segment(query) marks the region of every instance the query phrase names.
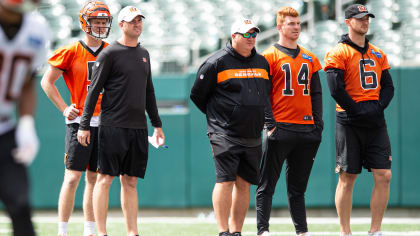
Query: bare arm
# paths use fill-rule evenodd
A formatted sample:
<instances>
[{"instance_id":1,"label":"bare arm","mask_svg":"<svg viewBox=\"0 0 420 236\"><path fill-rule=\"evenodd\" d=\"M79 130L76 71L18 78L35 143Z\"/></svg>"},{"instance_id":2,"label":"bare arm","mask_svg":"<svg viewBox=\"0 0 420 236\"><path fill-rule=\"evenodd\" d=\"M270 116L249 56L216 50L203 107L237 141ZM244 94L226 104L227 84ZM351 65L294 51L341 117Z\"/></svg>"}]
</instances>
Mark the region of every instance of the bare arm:
<instances>
[{"instance_id":1,"label":"bare arm","mask_svg":"<svg viewBox=\"0 0 420 236\"><path fill-rule=\"evenodd\" d=\"M50 65L50 66L44 75L41 81L41 86L48 97L54 104L63 114L64 116L70 120L74 119L78 116L79 110L76 109L70 105L70 106L67 105L63 99L56 86L55 87L55 83L59 78L62 75L63 71L55 67Z\"/></svg>"}]
</instances>

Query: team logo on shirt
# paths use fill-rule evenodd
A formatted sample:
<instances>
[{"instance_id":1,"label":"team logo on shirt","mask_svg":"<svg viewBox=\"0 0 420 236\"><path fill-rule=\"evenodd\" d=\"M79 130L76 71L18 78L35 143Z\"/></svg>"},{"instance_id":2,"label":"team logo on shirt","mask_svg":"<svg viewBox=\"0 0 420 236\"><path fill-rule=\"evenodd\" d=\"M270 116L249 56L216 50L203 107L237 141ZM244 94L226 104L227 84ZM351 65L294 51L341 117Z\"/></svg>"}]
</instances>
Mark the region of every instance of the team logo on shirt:
<instances>
[{"instance_id":1,"label":"team logo on shirt","mask_svg":"<svg viewBox=\"0 0 420 236\"><path fill-rule=\"evenodd\" d=\"M147 63L147 60L144 56L143 58L143 62Z\"/></svg>"},{"instance_id":2,"label":"team logo on shirt","mask_svg":"<svg viewBox=\"0 0 420 236\"><path fill-rule=\"evenodd\" d=\"M373 54L380 59L382 56L380 52L375 52L372 48L371 50L372 55Z\"/></svg>"},{"instance_id":3,"label":"team logo on shirt","mask_svg":"<svg viewBox=\"0 0 420 236\"><path fill-rule=\"evenodd\" d=\"M310 62L314 62L313 61L312 57L303 53L302 54L302 58L305 59L309 60Z\"/></svg>"},{"instance_id":4,"label":"team logo on shirt","mask_svg":"<svg viewBox=\"0 0 420 236\"><path fill-rule=\"evenodd\" d=\"M37 37L31 36L29 36L28 41L29 45L31 45L31 47L38 48L43 44L43 43L42 39Z\"/></svg>"}]
</instances>

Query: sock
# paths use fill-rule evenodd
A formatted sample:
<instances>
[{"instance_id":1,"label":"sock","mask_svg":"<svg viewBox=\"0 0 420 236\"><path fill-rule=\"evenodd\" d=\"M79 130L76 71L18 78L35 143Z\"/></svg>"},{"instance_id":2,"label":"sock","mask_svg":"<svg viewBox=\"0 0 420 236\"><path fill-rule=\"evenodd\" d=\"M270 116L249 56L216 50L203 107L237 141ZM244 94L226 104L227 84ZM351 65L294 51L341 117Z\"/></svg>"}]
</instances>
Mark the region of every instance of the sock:
<instances>
[{"instance_id":1,"label":"sock","mask_svg":"<svg viewBox=\"0 0 420 236\"><path fill-rule=\"evenodd\" d=\"M67 222L59 222L58 225L58 234L60 235L67 236Z\"/></svg>"},{"instance_id":2,"label":"sock","mask_svg":"<svg viewBox=\"0 0 420 236\"><path fill-rule=\"evenodd\" d=\"M90 235L94 235L95 231L95 222L93 221L85 221L84 226L84 235L86 236Z\"/></svg>"}]
</instances>

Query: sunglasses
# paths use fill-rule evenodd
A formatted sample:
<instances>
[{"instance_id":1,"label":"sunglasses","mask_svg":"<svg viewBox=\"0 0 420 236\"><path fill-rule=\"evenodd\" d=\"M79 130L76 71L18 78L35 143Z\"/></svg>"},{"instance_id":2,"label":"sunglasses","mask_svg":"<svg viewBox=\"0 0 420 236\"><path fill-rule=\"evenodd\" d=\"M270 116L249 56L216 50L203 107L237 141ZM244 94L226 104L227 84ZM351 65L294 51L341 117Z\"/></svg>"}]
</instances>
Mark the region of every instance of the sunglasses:
<instances>
[{"instance_id":1,"label":"sunglasses","mask_svg":"<svg viewBox=\"0 0 420 236\"><path fill-rule=\"evenodd\" d=\"M248 32L243 34L239 33L236 33L241 35L245 38L248 38L253 37L251 38L256 38L258 33L256 32L251 33Z\"/></svg>"}]
</instances>

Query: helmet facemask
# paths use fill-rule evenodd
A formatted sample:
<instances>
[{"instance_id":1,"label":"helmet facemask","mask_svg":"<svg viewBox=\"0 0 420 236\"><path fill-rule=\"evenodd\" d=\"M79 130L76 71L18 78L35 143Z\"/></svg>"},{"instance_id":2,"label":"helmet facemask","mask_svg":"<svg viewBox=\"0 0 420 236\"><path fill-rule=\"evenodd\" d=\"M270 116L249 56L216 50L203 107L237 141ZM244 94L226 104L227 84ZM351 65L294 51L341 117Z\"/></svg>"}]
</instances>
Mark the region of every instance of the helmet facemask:
<instances>
[{"instance_id":1,"label":"helmet facemask","mask_svg":"<svg viewBox=\"0 0 420 236\"><path fill-rule=\"evenodd\" d=\"M87 33L93 37L99 39L104 39L108 37L110 32L112 22L112 18L110 18L107 16L105 17L90 17L87 21L86 19L87 25ZM104 27L102 24L98 24L96 25L91 22L97 19L105 19L106 21L106 23Z\"/></svg>"}]
</instances>

